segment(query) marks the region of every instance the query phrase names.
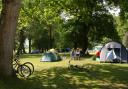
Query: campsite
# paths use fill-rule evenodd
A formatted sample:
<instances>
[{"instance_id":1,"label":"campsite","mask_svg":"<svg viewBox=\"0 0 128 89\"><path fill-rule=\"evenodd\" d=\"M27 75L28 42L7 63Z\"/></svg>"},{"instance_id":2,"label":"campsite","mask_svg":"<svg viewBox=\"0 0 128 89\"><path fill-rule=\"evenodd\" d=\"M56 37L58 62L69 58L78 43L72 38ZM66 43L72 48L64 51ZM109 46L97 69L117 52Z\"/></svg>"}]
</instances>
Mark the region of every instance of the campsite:
<instances>
[{"instance_id":1,"label":"campsite","mask_svg":"<svg viewBox=\"0 0 128 89\"><path fill-rule=\"evenodd\" d=\"M0 89L128 89L128 31L128 0L0 0Z\"/></svg>"},{"instance_id":2,"label":"campsite","mask_svg":"<svg viewBox=\"0 0 128 89\"><path fill-rule=\"evenodd\" d=\"M92 56L85 58L81 58L81 61L77 61L71 62L75 65L84 65L82 64L89 65L90 65L94 68L90 70L92 71L90 72L75 70L69 70L68 67L69 55L68 58L65 60L64 60L57 62L40 62L40 57L41 59L42 54L34 54L36 55L30 54L32 55L22 55L22 59L21 57L22 62L28 61L33 63L35 68L34 74L32 75L27 79L21 78L20 80L18 79L5 79L4 81L0 81L0 85L3 85L1 86L0 87L2 89L70 89L94 89L92 88L101 89L127 89L128 86L127 81L128 83L128 78L126 77L128 74L128 70L127 72L128 66L127 64L116 64L106 63L102 63L95 61L92 60Z\"/></svg>"}]
</instances>

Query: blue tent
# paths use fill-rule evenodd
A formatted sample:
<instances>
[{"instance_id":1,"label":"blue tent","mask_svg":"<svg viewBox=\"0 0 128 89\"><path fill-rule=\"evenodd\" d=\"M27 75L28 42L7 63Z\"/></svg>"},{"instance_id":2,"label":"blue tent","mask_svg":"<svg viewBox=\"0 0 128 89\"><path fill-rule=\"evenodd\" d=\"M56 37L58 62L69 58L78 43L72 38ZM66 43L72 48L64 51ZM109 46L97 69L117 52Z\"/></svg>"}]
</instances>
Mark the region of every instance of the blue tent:
<instances>
[{"instance_id":1,"label":"blue tent","mask_svg":"<svg viewBox=\"0 0 128 89\"><path fill-rule=\"evenodd\" d=\"M61 59L61 57L59 55L52 52L47 52L43 54L41 60L41 62L47 62L60 61Z\"/></svg>"}]
</instances>

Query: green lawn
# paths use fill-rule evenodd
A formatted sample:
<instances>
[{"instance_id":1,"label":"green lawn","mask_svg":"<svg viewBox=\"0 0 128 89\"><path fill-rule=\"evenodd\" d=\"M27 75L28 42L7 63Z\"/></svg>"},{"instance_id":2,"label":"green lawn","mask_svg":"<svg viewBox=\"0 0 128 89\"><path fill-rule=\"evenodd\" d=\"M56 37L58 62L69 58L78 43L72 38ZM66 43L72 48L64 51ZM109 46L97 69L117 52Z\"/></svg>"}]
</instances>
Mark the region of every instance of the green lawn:
<instances>
[{"instance_id":1,"label":"green lawn","mask_svg":"<svg viewBox=\"0 0 128 89\"><path fill-rule=\"evenodd\" d=\"M81 58L81 61L73 61L73 64L84 65L90 65L92 66L90 70L90 72L84 71L69 70L68 67L68 63L69 57L67 57L67 59L57 62L40 62L41 55L23 55L21 59L22 62L28 61L33 63L35 67L35 71L34 74L27 79L19 78L21 79L5 79L4 81L0 81L0 89L128 89L128 64L117 64L105 63L101 63L91 60L91 58Z\"/></svg>"}]
</instances>

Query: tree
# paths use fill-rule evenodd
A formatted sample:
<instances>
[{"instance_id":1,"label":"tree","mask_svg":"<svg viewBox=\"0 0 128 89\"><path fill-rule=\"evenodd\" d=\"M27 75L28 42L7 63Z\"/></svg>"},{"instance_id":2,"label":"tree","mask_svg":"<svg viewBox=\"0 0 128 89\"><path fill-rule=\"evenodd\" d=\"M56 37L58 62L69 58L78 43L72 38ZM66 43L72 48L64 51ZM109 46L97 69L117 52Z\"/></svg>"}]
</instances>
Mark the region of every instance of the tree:
<instances>
[{"instance_id":1,"label":"tree","mask_svg":"<svg viewBox=\"0 0 128 89\"><path fill-rule=\"evenodd\" d=\"M88 39L90 38L94 38L90 40L92 41L97 40L97 41L100 40L100 41L102 40L101 38L105 36L109 38L116 39L118 38L118 36L117 32L115 28L114 20L112 16L108 11L105 4L104 5L104 0L97 0L99 1L91 0L60 0L62 8L63 6L63 11L70 15L71 17L70 19L65 22L65 23L69 24L69 27L73 27L72 34L72 40L74 43L74 48L79 47L80 47L84 50L82 51L86 51L86 50L88 46ZM65 3L61 2L64 1ZM56 2L55 0L53 1Z\"/></svg>"},{"instance_id":2,"label":"tree","mask_svg":"<svg viewBox=\"0 0 128 89\"><path fill-rule=\"evenodd\" d=\"M0 19L0 73L1 77L4 76L11 76L13 75L12 64L13 51L14 43L15 32L17 24L17 22L19 11L21 0L2 0L2 9Z\"/></svg>"},{"instance_id":3,"label":"tree","mask_svg":"<svg viewBox=\"0 0 128 89\"><path fill-rule=\"evenodd\" d=\"M128 48L128 32L126 32L124 38L123 39L123 43L126 48Z\"/></svg>"},{"instance_id":4,"label":"tree","mask_svg":"<svg viewBox=\"0 0 128 89\"><path fill-rule=\"evenodd\" d=\"M54 7L50 6L49 7L49 2L46 0L40 1L42 0L24 0L23 3L23 5L20 12L20 17L18 26L18 30L17 31L22 29L24 27L26 28L25 31L27 35L26 36L29 40L31 42L28 42L33 44L30 44L29 48L41 49L44 48L48 49L54 47L55 45L54 39L55 37L54 38L55 31L57 27L58 24L60 24L59 21L60 21L60 17L56 11ZM31 51L32 50L28 51L31 52ZM52 2L51 0L50 2Z\"/></svg>"},{"instance_id":5,"label":"tree","mask_svg":"<svg viewBox=\"0 0 128 89\"><path fill-rule=\"evenodd\" d=\"M24 29L26 28L22 29L19 31L19 40L18 38L19 42L19 45L17 51L16 55L17 54L18 55L22 53L26 53L24 45L26 38Z\"/></svg>"},{"instance_id":6,"label":"tree","mask_svg":"<svg viewBox=\"0 0 128 89\"><path fill-rule=\"evenodd\" d=\"M71 42L69 43L74 43L74 48L81 47L85 51L88 46L89 41L94 42L94 40L101 42L103 37L105 37L115 39L115 36L118 37L118 35L115 28L114 20L112 16L109 12L107 8L110 4L110 8L113 2L116 3L114 0L107 0L109 1L103 0L58 0L42 0L44 1L38 0L32 0L34 1L28 0L24 0L24 5L21 11L21 24L24 24L20 26L23 27L24 27L25 24L27 28L28 38L32 40L34 44L38 49L40 44L40 46L46 43L41 39L46 39L45 36L42 35L42 38L40 34L43 34L44 31L42 30L46 30L49 32L47 32L49 41L47 45L49 45L50 46L47 48L58 47L57 45L63 44L64 45L60 47L63 47L69 46L65 44L65 42L70 40ZM61 20L63 24L68 24L69 27L65 30L65 28L63 27L59 27L59 25ZM68 14L66 15L64 20L63 21L62 17L65 17L61 15L64 13ZM59 39L63 39L63 41L58 41ZM55 34L59 34L57 36L56 38ZM39 33L37 34L39 35L35 34L35 33ZM62 31L59 30L64 30ZM41 44L40 42L41 40Z\"/></svg>"}]
</instances>

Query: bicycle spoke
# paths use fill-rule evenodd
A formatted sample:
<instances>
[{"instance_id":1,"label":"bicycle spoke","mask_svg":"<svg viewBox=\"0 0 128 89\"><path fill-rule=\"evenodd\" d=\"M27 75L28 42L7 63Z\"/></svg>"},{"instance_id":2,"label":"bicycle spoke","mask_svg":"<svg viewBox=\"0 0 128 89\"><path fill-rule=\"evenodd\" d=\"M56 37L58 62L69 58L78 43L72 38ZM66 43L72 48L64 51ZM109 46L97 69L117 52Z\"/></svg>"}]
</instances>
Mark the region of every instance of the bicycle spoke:
<instances>
[{"instance_id":1,"label":"bicycle spoke","mask_svg":"<svg viewBox=\"0 0 128 89\"><path fill-rule=\"evenodd\" d=\"M27 65L31 70L31 75L34 71L34 65L30 62L25 62L24 65Z\"/></svg>"},{"instance_id":2,"label":"bicycle spoke","mask_svg":"<svg viewBox=\"0 0 128 89\"><path fill-rule=\"evenodd\" d=\"M29 77L31 74L31 69L26 65L20 65L17 70L18 70L18 74L22 77Z\"/></svg>"}]
</instances>

